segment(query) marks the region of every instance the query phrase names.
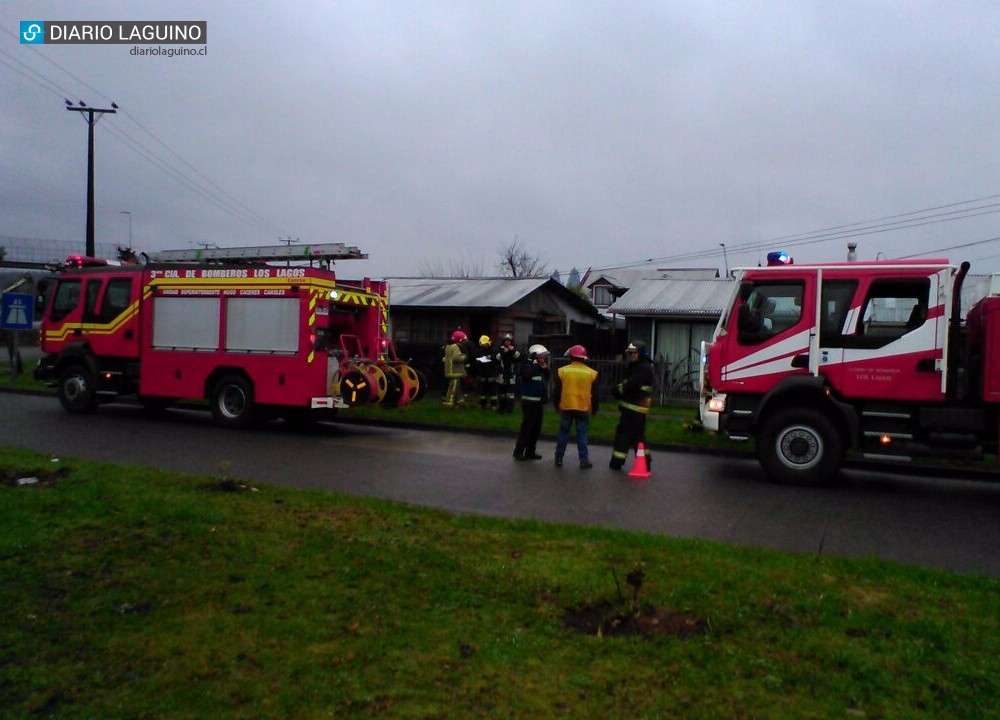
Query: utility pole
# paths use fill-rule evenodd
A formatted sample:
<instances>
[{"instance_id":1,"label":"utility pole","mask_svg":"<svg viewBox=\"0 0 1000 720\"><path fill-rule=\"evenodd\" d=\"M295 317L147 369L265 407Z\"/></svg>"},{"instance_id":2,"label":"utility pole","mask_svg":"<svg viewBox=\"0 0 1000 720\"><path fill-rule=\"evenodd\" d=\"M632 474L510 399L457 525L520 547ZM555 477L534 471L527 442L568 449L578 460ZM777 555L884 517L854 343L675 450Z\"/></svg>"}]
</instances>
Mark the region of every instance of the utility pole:
<instances>
[{"instance_id":1,"label":"utility pole","mask_svg":"<svg viewBox=\"0 0 1000 720\"><path fill-rule=\"evenodd\" d=\"M719 244L723 251L724 257L725 268L726 278L729 279L729 272L728 261L725 243L719 243Z\"/></svg>"},{"instance_id":2,"label":"utility pole","mask_svg":"<svg viewBox=\"0 0 1000 720\"><path fill-rule=\"evenodd\" d=\"M66 98L66 109L70 111L76 111L87 115L86 119L89 128L88 135L88 172L87 195L87 219L86 256L95 256L94 198L94 128L101 115L108 113L115 114L118 107L114 102L110 109L89 108L82 100L76 107Z\"/></svg>"},{"instance_id":3,"label":"utility pole","mask_svg":"<svg viewBox=\"0 0 1000 720\"><path fill-rule=\"evenodd\" d=\"M120 214L124 214L128 216L128 226L127 247L128 251L132 249L132 215L130 211L120 211L119 215Z\"/></svg>"},{"instance_id":4,"label":"utility pole","mask_svg":"<svg viewBox=\"0 0 1000 720\"><path fill-rule=\"evenodd\" d=\"M278 237L279 242L286 244L287 247L290 247L291 245L299 242L299 238L294 239L290 236L287 238ZM286 261L286 267L290 266L290 261Z\"/></svg>"}]
</instances>

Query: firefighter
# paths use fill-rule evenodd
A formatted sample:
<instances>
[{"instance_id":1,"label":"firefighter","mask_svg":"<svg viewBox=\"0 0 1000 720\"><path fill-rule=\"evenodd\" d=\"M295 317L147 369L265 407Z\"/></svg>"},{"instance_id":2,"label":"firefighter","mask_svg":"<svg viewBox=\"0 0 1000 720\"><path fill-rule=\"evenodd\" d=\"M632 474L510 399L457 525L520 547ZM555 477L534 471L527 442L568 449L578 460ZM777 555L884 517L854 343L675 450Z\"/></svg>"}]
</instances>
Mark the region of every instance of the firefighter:
<instances>
[{"instance_id":1,"label":"firefighter","mask_svg":"<svg viewBox=\"0 0 1000 720\"><path fill-rule=\"evenodd\" d=\"M548 363L549 351L542 345L536 344L529 347L527 360L522 364L520 372L522 420L513 455L515 459L521 461L542 459L541 455L537 453L536 446L541 430L544 404L547 400L549 373Z\"/></svg>"},{"instance_id":2,"label":"firefighter","mask_svg":"<svg viewBox=\"0 0 1000 720\"><path fill-rule=\"evenodd\" d=\"M497 368L498 374L498 413L508 413L513 411L519 377L521 354L515 347L512 335L506 333L502 339L501 348L495 356L498 364Z\"/></svg>"},{"instance_id":3,"label":"firefighter","mask_svg":"<svg viewBox=\"0 0 1000 720\"><path fill-rule=\"evenodd\" d=\"M453 407L464 402L462 390L462 382L466 374L465 367L467 356L463 349L463 344L467 338L466 334L460 330L455 330L450 337L451 341L445 348L443 361L444 365L444 374L448 384L445 398L442 404L447 407Z\"/></svg>"},{"instance_id":4,"label":"firefighter","mask_svg":"<svg viewBox=\"0 0 1000 720\"><path fill-rule=\"evenodd\" d=\"M651 405L655 373L645 343L638 341L633 341L626 347L627 363L625 379L612 388L612 395L619 400L620 417L616 430L612 455L609 466L612 470L620 470L624 464L630 449L636 449L639 442L645 442L646 419ZM651 466L652 460L648 448L645 452L647 464Z\"/></svg>"},{"instance_id":5,"label":"firefighter","mask_svg":"<svg viewBox=\"0 0 1000 720\"><path fill-rule=\"evenodd\" d=\"M589 459L587 431L590 414L596 414L598 406L596 391L597 371L587 365L588 356L585 346L575 345L567 349L566 356L572 361L567 365L559 368L556 374L553 396L553 401L560 414L560 422L554 461L556 467L562 466L563 458L568 442L570 428L575 425L577 445L580 469L589 469L593 466Z\"/></svg>"},{"instance_id":6,"label":"firefighter","mask_svg":"<svg viewBox=\"0 0 1000 720\"><path fill-rule=\"evenodd\" d=\"M474 360L474 374L477 380L480 407L484 409L488 408L496 410L498 406L497 375L499 364L494 353L491 340L488 335L482 335L479 339L479 347Z\"/></svg>"}]
</instances>

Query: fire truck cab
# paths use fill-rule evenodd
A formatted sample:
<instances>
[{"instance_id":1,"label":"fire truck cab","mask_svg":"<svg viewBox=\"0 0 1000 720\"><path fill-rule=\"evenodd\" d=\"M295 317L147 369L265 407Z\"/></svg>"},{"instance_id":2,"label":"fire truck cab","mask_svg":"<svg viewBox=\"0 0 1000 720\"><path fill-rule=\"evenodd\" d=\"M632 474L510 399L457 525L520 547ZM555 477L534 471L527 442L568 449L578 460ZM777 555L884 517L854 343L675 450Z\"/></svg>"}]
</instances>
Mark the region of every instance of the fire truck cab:
<instances>
[{"instance_id":1,"label":"fire truck cab","mask_svg":"<svg viewBox=\"0 0 1000 720\"><path fill-rule=\"evenodd\" d=\"M388 286L383 280L340 281L332 270L334 260L368 257L356 248L337 243L296 249L287 246L171 251L147 256L145 264L111 264L102 260L72 256L50 285L41 326L41 347L44 353L35 377L55 385L65 410L83 414L122 396L136 395L145 406L159 408L181 400L207 401L216 420L223 425L240 428L261 417L316 418L335 410L370 402L393 408L415 399L422 391L419 375L396 357L388 338Z\"/></svg>"},{"instance_id":2,"label":"fire truck cab","mask_svg":"<svg viewBox=\"0 0 1000 720\"><path fill-rule=\"evenodd\" d=\"M956 267L942 259L794 265L782 254L771 254L768 266L738 271L731 298L717 326L712 342L702 346L700 415L704 426L740 441L755 436L759 461L770 477L788 483L817 484L834 479L848 450L859 450L866 459L907 462L920 455L975 460L997 445L997 399L987 389L997 371L997 331L989 324L1000 298L987 298L972 309L968 331L960 315L960 289L969 264Z\"/></svg>"}]
</instances>

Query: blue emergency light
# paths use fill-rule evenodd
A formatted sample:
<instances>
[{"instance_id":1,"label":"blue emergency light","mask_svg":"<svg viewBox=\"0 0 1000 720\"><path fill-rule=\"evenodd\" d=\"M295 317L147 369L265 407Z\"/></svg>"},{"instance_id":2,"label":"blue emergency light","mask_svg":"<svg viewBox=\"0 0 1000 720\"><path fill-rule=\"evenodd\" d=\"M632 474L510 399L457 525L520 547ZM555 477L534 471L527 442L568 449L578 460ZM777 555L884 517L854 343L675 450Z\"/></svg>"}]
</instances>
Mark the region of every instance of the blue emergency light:
<instances>
[{"instance_id":1,"label":"blue emergency light","mask_svg":"<svg viewBox=\"0 0 1000 720\"><path fill-rule=\"evenodd\" d=\"M784 265L791 264L792 260L786 252L782 251L774 251L767 254L767 265L769 266Z\"/></svg>"}]
</instances>

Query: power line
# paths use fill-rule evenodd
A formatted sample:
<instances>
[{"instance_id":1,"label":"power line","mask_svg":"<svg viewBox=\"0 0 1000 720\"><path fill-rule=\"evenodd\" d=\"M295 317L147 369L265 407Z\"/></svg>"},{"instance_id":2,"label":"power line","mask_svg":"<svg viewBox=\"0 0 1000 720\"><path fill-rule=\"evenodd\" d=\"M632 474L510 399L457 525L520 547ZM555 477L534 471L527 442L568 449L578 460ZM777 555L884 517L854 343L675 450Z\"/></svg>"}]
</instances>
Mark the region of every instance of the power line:
<instances>
[{"instance_id":1,"label":"power line","mask_svg":"<svg viewBox=\"0 0 1000 720\"><path fill-rule=\"evenodd\" d=\"M113 137L144 159L172 177L192 191L248 226L264 232L282 232L281 228L237 199L170 147L130 113L121 112L159 145L201 178L203 182L196 181L183 171L177 168L155 151L129 135L120 128L106 128ZM0 62L48 92L64 99L75 95L43 74L0 48L0 52L16 64L6 61L0 56ZM33 48L28 48L72 78L106 99L106 95L59 64ZM0 31L17 39L17 35L1 26Z\"/></svg>"},{"instance_id":2,"label":"power line","mask_svg":"<svg viewBox=\"0 0 1000 720\"><path fill-rule=\"evenodd\" d=\"M0 62L13 70L32 82L38 85L48 92L62 99L72 94L67 91L57 84L39 73L4 50L0 49L0 53L8 57L15 65L0 57ZM21 66L23 70L16 66Z\"/></svg>"},{"instance_id":3,"label":"power line","mask_svg":"<svg viewBox=\"0 0 1000 720\"><path fill-rule=\"evenodd\" d=\"M726 251L734 253L755 252L767 247L793 247L865 236L1000 213L1000 203L993 203L947 212L938 211L1000 198L1000 194L982 197L869 220L830 227L803 233L780 236L759 242L736 244L726 244ZM664 263L718 257L720 251L714 248L653 258L611 266L606 269L619 269L657 263ZM909 218L904 221L895 218Z\"/></svg>"}]
</instances>

